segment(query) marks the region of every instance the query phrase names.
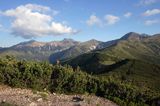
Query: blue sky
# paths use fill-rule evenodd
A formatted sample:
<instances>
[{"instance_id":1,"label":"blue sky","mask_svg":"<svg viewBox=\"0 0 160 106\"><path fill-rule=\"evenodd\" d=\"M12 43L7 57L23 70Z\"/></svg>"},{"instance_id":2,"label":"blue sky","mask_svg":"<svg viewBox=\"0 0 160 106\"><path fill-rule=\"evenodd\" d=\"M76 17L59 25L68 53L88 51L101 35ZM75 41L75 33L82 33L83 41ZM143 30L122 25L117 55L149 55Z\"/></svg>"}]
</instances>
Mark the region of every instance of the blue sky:
<instances>
[{"instance_id":1,"label":"blue sky","mask_svg":"<svg viewBox=\"0 0 160 106\"><path fill-rule=\"evenodd\" d=\"M10 0L1 0L0 3L0 46L3 47L10 46L16 44L20 42L31 40L33 39L39 41L46 41L61 40L65 38L71 38L75 40L82 41L86 41L91 39L95 39L103 41L106 41L118 38L129 32L134 32L151 34L160 33L160 0L14 0L14 2Z\"/></svg>"}]
</instances>

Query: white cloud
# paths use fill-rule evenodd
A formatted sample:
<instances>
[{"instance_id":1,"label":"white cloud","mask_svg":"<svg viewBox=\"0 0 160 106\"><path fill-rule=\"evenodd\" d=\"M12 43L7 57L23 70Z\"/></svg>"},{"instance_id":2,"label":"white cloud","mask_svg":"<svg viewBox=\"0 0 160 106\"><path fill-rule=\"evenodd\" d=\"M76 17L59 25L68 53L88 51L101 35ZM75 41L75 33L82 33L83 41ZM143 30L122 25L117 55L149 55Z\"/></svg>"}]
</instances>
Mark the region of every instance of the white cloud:
<instances>
[{"instance_id":1,"label":"white cloud","mask_svg":"<svg viewBox=\"0 0 160 106\"><path fill-rule=\"evenodd\" d=\"M44 36L51 35L55 36L56 35L73 34L77 32L76 30L72 29L72 28L62 24L62 23L55 22L51 16L46 13L52 11L53 15L57 14L57 11L53 10L48 7L39 5L31 4L25 4L27 5L22 5L17 7L16 9L12 9L4 11L3 14L3 15L14 18L13 19L13 21L11 24L12 29L12 33L15 35L20 36L24 38L28 38L39 37Z\"/></svg>"},{"instance_id":2,"label":"white cloud","mask_svg":"<svg viewBox=\"0 0 160 106\"><path fill-rule=\"evenodd\" d=\"M130 12L128 12L124 14L124 17L128 18L132 16L132 13Z\"/></svg>"},{"instance_id":3,"label":"white cloud","mask_svg":"<svg viewBox=\"0 0 160 106\"><path fill-rule=\"evenodd\" d=\"M43 6L35 4L28 4L26 5L25 6L25 7L32 10L36 10L40 12L42 11L46 12L44 11L51 11L51 8L47 7L48 6ZM21 6L18 7L21 8Z\"/></svg>"},{"instance_id":4,"label":"white cloud","mask_svg":"<svg viewBox=\"0 0 160 106\"><path fill-rule=\"evenodd\" d=\"M118 22L120 19L118 16L111 15L107 15L103 18L106 20L107 24L108 25L112 25Z\"/></svg>"},{"instance_id":5,"label":"white cloud","mask_svg":"<svg viewBox=\"0 0 160 106\"><path fill-rule=\"evenodd\" d=\"M87 25L91 26L96 25L101 25L101 20L95 15L91 15L89 19L86 21Z\"/></svg>"},{"instance_id":6,"label":"white cloud","mask_svg":"<svg viewBox=\"0 0 160 106\"><path fill-rule=\"evenodd\" d=\"M151 9L153 10L148 10L143 13L144 16L150 16L158 14L160 14L160 9Z\"/></svg>"},{"instance_id":7,"label":"white cloud","mask_svg":"<svg viewBox=\"0 0 160 106\"><path fill-rule=\"evenodd\" d=\"M155 24L159 23L159 21L157 20L146 20L145 23L145 25L149 26Z\"/></svg>"},{"instance_id":8,"label":"white cloud","mask_svg":"<svg viewBox=\"0 0 160 106\"><path fill-rule=\"evenodd\" d=\"M159 2L159 0L140 0L140 3L139 1L138 5L143 6L149 5Z\"/></svg>"}]
</instances>

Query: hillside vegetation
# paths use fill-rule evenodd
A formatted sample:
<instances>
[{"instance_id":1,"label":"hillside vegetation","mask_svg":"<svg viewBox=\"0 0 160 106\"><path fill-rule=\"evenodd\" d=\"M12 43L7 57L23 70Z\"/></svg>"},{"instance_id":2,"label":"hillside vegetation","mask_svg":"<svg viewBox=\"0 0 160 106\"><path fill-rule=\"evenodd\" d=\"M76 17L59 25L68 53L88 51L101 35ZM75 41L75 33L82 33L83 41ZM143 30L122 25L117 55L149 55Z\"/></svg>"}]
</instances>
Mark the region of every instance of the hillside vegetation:
<instances>
[{"instance_id":1,"label":"hillside vegetation","mask_svg":"<svg viewBox=\"0 0 160 106\"><path fill-rule=\"evenodd\" d=\"M90 75L82 71L78 68L74 69L68 65L64 66L58 65L52 65L48 63L44 62L24 61L17 61L15 58L8 56L5 58L1 58L0 61L0 83L9 85L14 87L29 88L30 88L42 91L45 89L49 90L51 92L56 92L69 94L74 93L78 94L89 93L95 94L95 95L107 98L114 101L120 105L125 106L129 106L135 105L140 106L145 105L156 104L156 101L153 99L157 99L160 96L159 93L154 92L154 93L150 90L139 90L142 88L139 88L131 84L127 83L122 83L121 81L115 80L114 79L111 74L111 76L107 78L106 78Z\"/></svg>"},{"instance_id":2,"label":"hillside vegetation","mask_svg":"<svg viewBox=\"0 0 160 106\"><path fill-rule=\"evenodd\" d=\"M160 36L159 34L152 36L141 36L134 33L130 33L118 40L108 47L98 50L97 50L84 54L81 55L69 60L65 60L61 63L66 64L68 64L74 67L74 68L78 66L84 71L97 77L101 79L105 79L112 78L112 80L117 81L118 81L123 84L128 84L134 86L138 88L140 92L145 92L147 95L147 92L152 92L152 94L160 94L160 77L159 79L160 73Z\"/></svg>"}]
</instances>

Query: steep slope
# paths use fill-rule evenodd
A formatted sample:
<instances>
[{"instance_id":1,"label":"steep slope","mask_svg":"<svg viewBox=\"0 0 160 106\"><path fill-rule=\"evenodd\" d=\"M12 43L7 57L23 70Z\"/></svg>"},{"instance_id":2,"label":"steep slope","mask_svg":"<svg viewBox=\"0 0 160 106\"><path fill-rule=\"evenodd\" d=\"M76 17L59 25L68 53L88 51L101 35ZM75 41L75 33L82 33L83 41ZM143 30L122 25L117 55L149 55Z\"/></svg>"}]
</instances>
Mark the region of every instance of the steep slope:
<instances>
[{"instance_id":1,"label":"steep slope","mask_svg":"<svg viewBox=\"0 0 160 106\"><path fill-rule=\"evenodd\" d=\"M160 52L159 54L160 48L160 35L158 34L151 36L142 36L139 34L129 33L120 39L115 43L108 47L82 55L68 61L67 63L71 64L73 66L84 66L89 68L85 68L89 71L96 71L98 67L98 66L105 65L110 65L122 60L129 59L133 59L140 60L152 63L159 64L160 58ZM88 69L91 68L93 64L95 65L94 69ZM90 65L91 63L91 67ZM97 68L96 66L97 64Z\"/></svg>"},{"instance_id":2,"label":"steep slope","mask_svg":"<svg viewBox=\"0 0 160 106\"><path fill-rule=\"evenodd\" d=\"M160 49L160 42L159 44L160 40L160 35L156 34L158 35L154 35L150 37L144 38L141 40L137 39L139 40L131 39L133 40L129 39L125 40L121 40L116 44L110 47L106 48L100 51L102 52L115 57L120 58L124 58L135 59L142 60L155 63L159 63L160 57L159 52L158 52Z\"/></svg>"},{"instance_id":3,"label":"steep slope","mask_svg":"<svg viewBox=\"0 0 160 106\"><path fill-rule=\"evenodd\" d=\"M20 59L37 60L43 60L48 61L49 56L53 53L54 53L67 49L72 46L73 46L77 44L79 44L79 42L77 41L75 41L71 39L65 39L61 41L44 42L39 42L32 40L27 42L23 42L8 48L5 48L0 50L0 54L1 56L8 55L12 55Z\"/></svg>"},{"instance_id":4,"label":"steep slope","mask_svg":"<svg viewBox=\"0 0 160 106\"><path fill-rule=\"evenodd\" d=\"M83 42L81 43L71 47L70 48L60 52L54 53L50 56L50 62L53 63L57 60L67 59L68 58L72 58L81 54L86 53L90 51L95 50L97 46L101 43L103 42L99 41L93 39L85 42Z\"/></svg>"}]
</instances>

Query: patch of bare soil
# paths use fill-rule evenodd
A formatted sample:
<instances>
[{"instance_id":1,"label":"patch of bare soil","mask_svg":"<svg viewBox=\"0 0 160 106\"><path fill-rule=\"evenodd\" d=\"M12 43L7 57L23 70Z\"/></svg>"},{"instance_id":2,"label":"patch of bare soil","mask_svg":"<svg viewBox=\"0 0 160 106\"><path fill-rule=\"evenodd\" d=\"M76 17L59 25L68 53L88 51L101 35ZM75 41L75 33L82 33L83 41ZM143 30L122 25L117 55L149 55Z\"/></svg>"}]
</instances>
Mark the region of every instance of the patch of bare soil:
<instances>
[{"instance_id":1,"label":"patch of bare soil","mask_svg":"<svg viewBox=\"0 0 160 106\"><path fill-rule=\"evenodd\" d=\"M7 86L1 85L0 88L0 102L4 102L12 104L16 104L18 106L117 106L116 104L106 99L90 95L69 95L59 94L53 93L53 94L45 92L40 92L29 90L30 89L13 88Z\"/></svg>"}]
</instances>

